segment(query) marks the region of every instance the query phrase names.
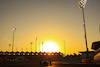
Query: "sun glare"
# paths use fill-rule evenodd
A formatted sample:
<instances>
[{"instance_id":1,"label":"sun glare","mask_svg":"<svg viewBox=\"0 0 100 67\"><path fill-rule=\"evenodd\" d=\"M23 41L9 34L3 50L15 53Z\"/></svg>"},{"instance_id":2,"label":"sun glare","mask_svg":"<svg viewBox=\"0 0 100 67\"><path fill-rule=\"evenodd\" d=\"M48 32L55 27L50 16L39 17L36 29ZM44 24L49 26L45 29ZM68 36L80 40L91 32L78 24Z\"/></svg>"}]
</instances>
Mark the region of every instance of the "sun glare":
<instances>
[{"instance_id":1,"label":"sun glare","mask_svg":"<svg viewBox=\"0 0 100 67\"><path fill-rule=\"evenodd\" d=\"M58 47L56 43L54 42L47 42L45 43L44 43L43 47L43 51L46 52L58 52Z\"/></svg>"}]
</instances>

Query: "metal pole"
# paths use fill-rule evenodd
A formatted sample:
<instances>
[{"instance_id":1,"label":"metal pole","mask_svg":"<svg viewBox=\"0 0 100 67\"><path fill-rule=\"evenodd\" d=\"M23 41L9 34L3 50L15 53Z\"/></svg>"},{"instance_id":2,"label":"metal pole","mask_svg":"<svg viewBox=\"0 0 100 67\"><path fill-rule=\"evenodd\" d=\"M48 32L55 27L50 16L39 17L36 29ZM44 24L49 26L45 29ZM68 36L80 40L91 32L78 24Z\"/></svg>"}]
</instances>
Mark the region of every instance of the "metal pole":
<instances>
[{"instance_id":1,"label":"metal pole","mask_svg":"<svg viewBox=\"0 0 100 67\"><path fill-rule=\"evenodd\" d=\"M100 34L100 23L99 25L99 36Z\"/></svg>"},{"instance_id":2,"label":"metal pole","mask_svg":"<svg viewBox=\"0 0 100 67\"><path fill-rule=\"evenodd\" d=\"M66 54L66 45L64 40L64 50L65 48L64 52L65 50L65 56Z\"/></svg>"},{"instance_id":3,"label":"metal pole","mask_svg":"<svg viewBox=\"0 0 100 67\"><path fill-rule=\"evenodd\" d=\"M32 41L31 43L31 53L32 51Z\"/></svg>"},{"instance_id":4,"label":"metal pole","mask_svg":"<svg viewBox=\"0 0 100 67\"><path fill-rule=\"evenodd\" d=\"M11 44L9 44L9 51L10 53L10 48Z\"/></svg>"},{"instance_id":5,"label":"metal pole","mask_svg":"<svg viewBox=\"0 0 100 67\"><path fill-rule=\"evenodd\" d=\"M20 49L23 51L23 48Z\"/></svg>"},{"instance_id":6,"label":"metal pole","mask_svg":"<svg viewBox=\"0 0 100 67\"><path fill-rule=\"evenodd\" d=\"M35 53L36 51L36 45L37 39L35 42Z\"/></svg>"},{"instance_id":7,"label":"metal pole","mask_svg":"<svg viewBox=\"0 0 100 67\"><path fill-rule=\"evenodd\" d=\"M13 31L13 35L12 46L12 52L13 52L14 40L14 29Z\"/></svg>"},{"instance_id":8,"label":"metal pole","mask_svg":"<svg viewBox=\"0 0 100 67\"><path fill-rule=\"evenodd\" d=\"M16 53L17 51L17 44L16 46Z\"/></svg>"},{"instance_id":9,"label":"metal pole","mask_svg":"<svg viewBox=\"0 0 100 67\"><path fill-rule=\"evenodd\" d=\"M40 42L39 44L39 53L40 51Z\"/></svg>"},{"instance_id":10,"label":"metal pole","mask_svg":"<svg viewBox=\"0 0 100 67\"><path fill-rule=\"evenodd\" d=\"M27 53L27 49L26 47L26 51Z\"/></svg>"},{"instance_id":11,"label":"metal pole","mask_svg":"<svg viewBox=\"0 0 100 67\"><path fill-rule=\"evenodd\" d=\"M88 50L87 41L86 31L85 20L84 9L83 7L82 10L83 18L83 22L84 26L83 24L84 28L85 38L86 47L87 53L87 58L89 58Z\"/></svg>"},{"instance_id":12,"label":"metal pole","mask_svg":"<svg viewBox=\"0 0 100 67\"><path fill-rule=\"evenodd\" d=\"M16 53L17 51L17 46L16 48Z\"/></svg>"},{"instance_id":13,"label":"metal pole","mask_svg":"<svg viewBox=\"0 0 100 67\"><path fill-rule=\"evenodd\" d=\"M37 40L37 36L35 39L35 52L36 52Z\"/></svg>"},{"instance_id":14,"label":"metal pole","mask_svg":"<svg viewBox=\"0 0 100 67\"><path fill-rule=\"evenodd\" d=\"M43 41L42 43L42 53L43 51Z\"/></svg>"}]
</instances>

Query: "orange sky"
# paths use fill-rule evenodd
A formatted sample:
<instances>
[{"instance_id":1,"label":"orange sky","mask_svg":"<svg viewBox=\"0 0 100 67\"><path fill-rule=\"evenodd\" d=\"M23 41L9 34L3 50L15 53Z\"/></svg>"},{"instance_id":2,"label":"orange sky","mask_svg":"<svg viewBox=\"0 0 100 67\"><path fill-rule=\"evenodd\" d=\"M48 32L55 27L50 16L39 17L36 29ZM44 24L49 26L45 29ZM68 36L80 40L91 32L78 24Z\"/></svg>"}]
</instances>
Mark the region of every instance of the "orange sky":
<instances>
[{"instance_id":1,"label":"orange sky","mask_svg":"<svg viewBox=\"0 0 100 67\"><path fill-rule=\"evenodd\" d=\"M84 36L84 31L83 26L81 9L78 7L77 2L80 0L8 0L0 0L0 47L0 51L8 51L9 49L9 44L12 44L12 33L13 35L12 27L16 27L15 38L14 52L15 51L16 51L15 46L18 45L18 51L32 51L30 49L31 47L30 42L33 42L33 48L34 48L35 42L35 37L37 37L37 51L39 48L38 43L47 42L52 41L57 43L58 48L60 52L64 53L64 41L66 41L66 54L69 54L78 53L78 51L86 51L85 41ZM92 42L100 40L99 30L100 18L99 20L100 14L100 0L88 0L85 10L86 25L87 33L88 45L90 51ZM35 49L33 49L34 52ZM20 49L23 48L22 50ZM27 50L26 49L27 47Z\"/></svg>"}]
</instances>

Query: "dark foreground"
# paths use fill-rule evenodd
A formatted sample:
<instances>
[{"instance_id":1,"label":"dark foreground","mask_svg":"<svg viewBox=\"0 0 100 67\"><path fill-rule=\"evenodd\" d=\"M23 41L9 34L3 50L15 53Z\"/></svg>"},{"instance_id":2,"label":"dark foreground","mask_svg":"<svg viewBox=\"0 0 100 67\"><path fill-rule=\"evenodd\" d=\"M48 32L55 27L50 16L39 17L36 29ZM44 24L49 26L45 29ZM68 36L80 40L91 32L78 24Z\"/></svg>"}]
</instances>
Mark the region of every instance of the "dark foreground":
<instances>
[{"instance_id":1,"label":"dark foreground","mask_svg":"<svg viewBox=\"0 0 100 67\"><path fill-rule=\"evenodd\" d=\"M63 63L58 63L56 62L52 63L52 66L46 66L39 64L41 63L35 62L37 63L10 63L0 64L0 67L100 67L100 64L81 64L83 63L79 64L75 64Z\"/></svg>"}]
</instances>

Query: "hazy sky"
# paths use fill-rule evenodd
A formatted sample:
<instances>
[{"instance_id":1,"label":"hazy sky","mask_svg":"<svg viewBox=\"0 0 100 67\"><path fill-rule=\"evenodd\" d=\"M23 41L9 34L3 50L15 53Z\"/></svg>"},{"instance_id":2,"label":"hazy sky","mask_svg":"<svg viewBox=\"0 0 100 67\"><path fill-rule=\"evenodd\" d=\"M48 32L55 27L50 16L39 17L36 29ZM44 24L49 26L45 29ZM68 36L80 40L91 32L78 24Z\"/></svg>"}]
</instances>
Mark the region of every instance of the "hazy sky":
<instances>
[{"instance_id":1,"label":"hazy sky","mask_svg":"<svg viewBox=\"0 0 100 67\"><path fill-rule=\"evenodd\" d=\"M81 0L0 0L0 51L8 51L9 49L9 44L12 44L12 38L13 34L12 27L16 27L15 37L15 41L14 50L15 52L15 45L17 45L19 51L23 51L21 49L22 47L24 52L25 50L26 52L26 47L29 52L31 47L30 42L33 42L33 48L34 48L35 42L35 38L37 35L37 46L38 48L38 43L47 42L51 42L49 41L56 42L59 49L59 51L64 52L64 39L66 42L66 52L67 54L78 53L78 51L86 51L86 48L84 36L84 31L82 17L82 12L80 8L78 7L77 2ZM100 19L100 0L88 0L86 5L85 12L86 25L87 33L87 37L89 50L91 50L91 46L92 42L96 41L100 41L99 29ZM32 50L34 51L34 49Z\"/></svg>"}]
</instances>

